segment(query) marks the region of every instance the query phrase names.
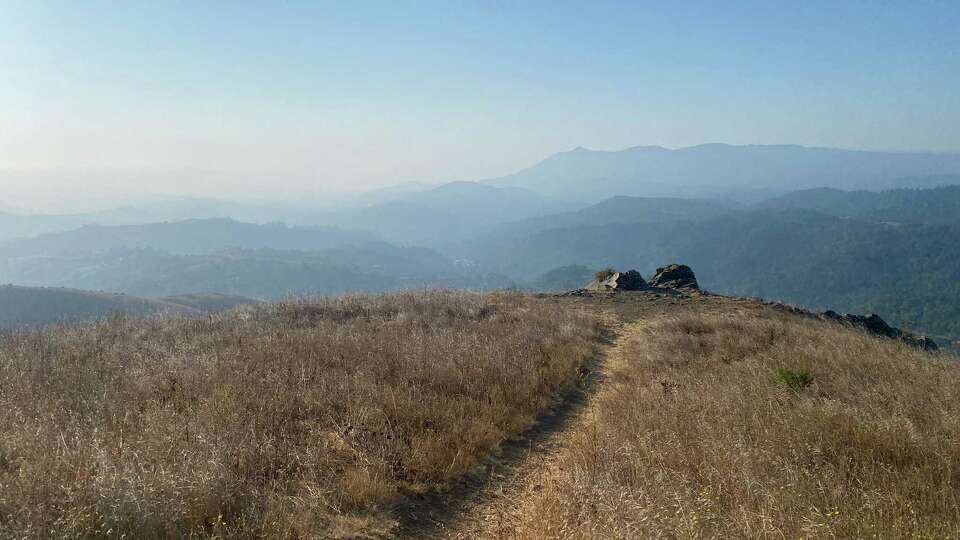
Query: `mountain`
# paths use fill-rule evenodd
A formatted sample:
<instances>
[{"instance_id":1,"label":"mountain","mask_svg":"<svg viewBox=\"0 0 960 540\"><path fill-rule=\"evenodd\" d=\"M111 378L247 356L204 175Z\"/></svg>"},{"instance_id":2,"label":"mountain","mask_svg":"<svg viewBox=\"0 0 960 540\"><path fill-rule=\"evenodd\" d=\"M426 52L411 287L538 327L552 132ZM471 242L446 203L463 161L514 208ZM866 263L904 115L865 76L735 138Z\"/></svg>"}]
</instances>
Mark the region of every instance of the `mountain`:
<instances>
[{"instance_id":1,"label":"mountain","mask_svg":"<svg viewBox=\"0 0 960 540\"><path fill-rule=\"evenodd\" d=\"M19 213L6 212L0 211L0 242L16 238L29 237L52 232L63 231L78 227L87 222L80 216L63 216L27 215Z\"/></svg>"},{"instance_id":2,"label":"mountain","mask_svg":"<svg viewBox=\"0 0 960 540\"><path fill-rule=\"evenodd\" d=\"M552 269L536 277L531 281L524 283L524 289L535 291L558 292L567 291L580 288L585 284L594 279L596 270L582 265L567 265Z\"/></svg>"},{"instance_id":3,"label":"mountain","mask_svg":"<svg viewBox=\"0 0 960 540\"><path fill-rule=\"evenodd\" d=\"M617 196L579 210L545 215L507 223L499 226L486 236L493 237L518 237L552 229L591 225L624 224L686 220L698 220L709 219L733 211L734 206L718 201L698 199Z\"/></svg>"},{"instance_id":4,"label":"mountain","mask_svg":"<svg viewBox=\"0 0 960 540\"><path fill-rule=\"evenodd\" d=\"M70 231L41 235L35 238L19 239L0 243L0 258L43 256L72 256L83 254L107 252L114 249L152 248L176 254L197 254L233 248L264 248L314 250L354 243L375 241L376 237L366 232L347 230L331 227L291 227L281 224L260 225L240 222L230 219L205 219L176 222L125 226L89 225Z\"/></svg>"},{"instance_id":5,"label":"mountain","mask_svg":"<svg viewBox=\"0 0 960 540\"><path fill-rule=\"evenodd\" d=\"M390 242L436 247L484 234L503 223L568 209L569 205L537 194L525 189L492 186L474 182L453 182L427 190L401 194L392 200L363 208L341 212L324 217L316 217L316 222L370 231Z\"/></svg>"},{"instance_id":6,"label":"mountain","mask_svg":"<svg viewBox=\"0 0 960 540\"><path fill-rule=\"evenodd\" d=\"M595 201L618 195L700 197L739 193L740 197L756 198L759 193L781 193L798 189L827 186L850 189L887 189L893 187L929 187L930 175L960 175L960 154L949 154L857 151L789 145L759 145L737 146L722 144L708 144L674 150L653 146L640 146L612 152L580 148L555 155L523 171L486 182L492 185L524 188L561 199ZM945 176L936 181L956 183L956 176Z\"/></svg>"},{"instance_id":7,"label":"mountain","mask_svg":"<svg viewBox=\"0 0 960 540\"><path fill-rule=\"evenodd\" d=\"M853 217L867 220L934 225L939 224L948 224L960 221L960 185L926 189L901 189L878 192L860 191L845 191L829 188L821 188L794 192L761 203L756 207L768 209L803 209L816 211L840 217Z\"/></svg>"},{"instance_id":8,"label":"mountain","mask_svg":"<svg viewBox=\"0 0 960 540\"><path fill-rule=\"evenodd\" d=\"M140 224L198 219L231 218L238 221L260 224L282 222L295 222L299 216L310 212L310 206L287 203L244 202L198 197L174 197L82 215L85 223L104 225L136 225Z\"/></svg>"},{"instance_id":9,"label":"mountain","mask_svg":"<svg viewBox=\"0 0 960 540\"><path fill-rule=\"evenodd\" d=\"M306 224L315 210L309 205L293 203L265 203L239 202L208 198L188 197L178 197L160 199L101 211L73 214L31 214L0 209L0 241L24 237L32 237L48 233L68 231L86 225L117 226L202 219L229 218L245 222L261 224L284 222L295 224Z\"/></svg>"},{"instance_id":10,"label":"mountain","mask_svg":"<svg viewBox=\"0 0 960 540\"><path fill-rule=\"evenodd\" d=\"M344 194L331 200L332 206L342 208L363 208L395 200L401 197L412 194L429 191L438 185L412 181L353 193Z\"/></svg>"}]
</instances>

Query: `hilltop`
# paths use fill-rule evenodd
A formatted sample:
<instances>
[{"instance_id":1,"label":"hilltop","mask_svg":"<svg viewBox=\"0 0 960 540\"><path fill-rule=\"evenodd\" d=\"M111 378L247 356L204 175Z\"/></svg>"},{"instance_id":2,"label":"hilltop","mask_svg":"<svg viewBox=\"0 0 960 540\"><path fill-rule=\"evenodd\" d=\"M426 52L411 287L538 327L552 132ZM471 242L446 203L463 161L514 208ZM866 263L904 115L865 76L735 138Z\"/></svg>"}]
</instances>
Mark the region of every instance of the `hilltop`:
<instances>
[{"instance_id":1,"label":"hilltop","mask_svg":"<svg viewBox=\"0 0 960 540\"><path fill-rule=\"evenodd\" d=\"M897 536L955 536L960 530L951 475L960 460L951 419L960 416L960 364L944 353L925 353L905 343L754 300L717 296L689 287L678 267L666 267L638 290L577 295L484 294L440 291L284 301L206 316L129 317L0 336L0 476L0 528L16 536L52 528L77 537L112 532L137 537L179 536L383 538L387 537L514 538L669 536L743 536L749 532L792 537L810 533L859 538L881 529Z\"/></svg>"}]
</instances>

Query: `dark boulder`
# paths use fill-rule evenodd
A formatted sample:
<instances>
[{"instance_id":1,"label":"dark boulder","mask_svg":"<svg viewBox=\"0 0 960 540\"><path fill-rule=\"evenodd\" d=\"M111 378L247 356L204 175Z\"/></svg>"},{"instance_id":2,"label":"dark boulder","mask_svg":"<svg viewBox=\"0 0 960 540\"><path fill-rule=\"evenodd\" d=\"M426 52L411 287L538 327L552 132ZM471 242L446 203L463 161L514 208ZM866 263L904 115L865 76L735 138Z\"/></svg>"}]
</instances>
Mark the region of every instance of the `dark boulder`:
<instances>
[{"instance_id":1,"label":"dark boulder","mask_svg":"<svg viewBox=\"0 0 960 540\"><path fill-rule=\"evenodd\" d=\"M901 338L905 343L915 348L930 352L934 352L939 350L939 347L934 340L926 336L918 336L911 334L904 334Z\"/></svg>"},{"instance_id":2,"label":"dark boulder","mask_svg":"<svg viewBox=\"0 0 960 540\"><path fill-rule=\"evenodd\" d=\"M677 289L699 290L699 286L694 273L691 268L685 265L672 264L665 267L657 268L656 272L649 282L650 287Z\"/></svg>"},{"instance_id":3,"label":"dark boulder","mask_svg":"<svg viewBox=\"0 0 960 540\"><path fill-rule=\"evenodd\" d=\"M858 327L876 335L892 338L898 338L902 334L899 330L888 325L882 318L875 314L869 314L865 316L852 314L839 314L833 311L828 310L822 314L823 318L843 323L852 326Z\"/></svg>"}]
</instances>

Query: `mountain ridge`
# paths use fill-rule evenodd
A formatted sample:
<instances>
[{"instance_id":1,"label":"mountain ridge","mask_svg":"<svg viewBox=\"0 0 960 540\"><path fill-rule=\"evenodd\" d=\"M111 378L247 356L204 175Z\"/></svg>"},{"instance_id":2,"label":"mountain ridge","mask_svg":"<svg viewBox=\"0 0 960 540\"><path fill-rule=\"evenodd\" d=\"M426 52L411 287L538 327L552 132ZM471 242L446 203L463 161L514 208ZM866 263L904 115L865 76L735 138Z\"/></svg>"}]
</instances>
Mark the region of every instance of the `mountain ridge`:
<instances>
[{"instance_id":1,"label":"mountain ridge","mask_svg":"<svg viewBox=\"0 0 960 540\"><path fill-rule=\"evenodd\" d=\"M492 185L523 187L546 195L579 200L596 200L616 195L653 196L701 196L721 190L751 189L788 190L832 185L845 188L899 187L888 183L919 177L960 174L960 154L951 153L866 151L796 145L729 145L722 142L672 149L654 146L637 146L615 151L588 150L582 147L552 155L536 164L509 175L483 181Z\"/></svg>"}]
</instances>

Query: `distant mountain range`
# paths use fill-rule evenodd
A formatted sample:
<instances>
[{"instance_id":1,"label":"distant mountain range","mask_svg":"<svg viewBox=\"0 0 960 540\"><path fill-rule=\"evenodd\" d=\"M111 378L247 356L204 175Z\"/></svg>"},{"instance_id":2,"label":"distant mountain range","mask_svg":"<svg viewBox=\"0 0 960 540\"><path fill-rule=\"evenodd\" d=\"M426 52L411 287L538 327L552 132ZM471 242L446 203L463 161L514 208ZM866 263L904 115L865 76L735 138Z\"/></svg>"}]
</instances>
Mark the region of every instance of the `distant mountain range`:
<instances>
[{"instance_id":1,"label":"distant mountain range","mask_svg":"<svg viewBox=\"0 0 960 540\"><path fill-rule=\"evenodd\" d=\"M244 203L205 198L182 197L182 198L167 199L109 210L89 213L56 215L30 214L0 210L0 241L25 237L31 237L47 233L68 231L86 225L118 226L200 219L228 218L251 223L286 222L297 223L304 221L312 212L307 208L294 205Z\"/></svg>"},{"instance_id":2,"label":"distant mountain range","mask_svg":"<svg viewBox=\"0 0 960 540\"><path fill-rule=\"evenodd\" d=\"M454 182L441 185L407 184L352 197L336 211L301 202L261 204L199 199L166 199L111 211L69 216L29 216L0 212L0 283L107 291L151 299L211 293L256 298L429 287L559 289L579 287L598 267L637 268L646 273L669 261L693 265L704 286L715 291L775 298L819 308L879 312L885 319L950 338L960 332L960 155L864 152L793 146L702 146L673 150L648 146L607 153L582 149L559 154L514 175L483 182ZM103 297L79 295L92 303L89 313L103 313ZM142 302L123 299L129 310L143 312Z\"/></svg>"},{"instance_id":3,"label":"distant mountain range","mask_svg":"<svg viewBox=\"0 0 960 540\"><path fill-rule=\"evenodd\" d=\"M332 227L291 227L281 224L263 225L239 222L232 219L220 218L216 219L193 219L184 221L118 226L86 225L69 231L45 234L34 238L10 240L0 244L0 258L35 256L67 256L106 252L118 249L149 248L167 251L174 254L198 254L234 248L258 249L263 248L302 250L315 250L378 240L376 236L365 231L349 230Z\"/></svg>"},{"instance_id":4,"label":"distant mountain range","mask_svg":"<svg viewBox=\"0 0 960 540\"><path fill-rule=\"evenodd\" d=\"M564 203L520 188L501 188L474 182L452 182L441 186L407 185L402 188L381 190L367 198L354 196L352 205L336 211L295 205L238 203L213 199L183 198L95 213L71 215L25 215L0 212L0 241L70 231L86 225L91 233L98 234L97 226L111 227L225 218L252 224L283 223L300 227L310 226L340 229L357 233L361 230L368 238L345 238L350 242L371 240L375 238L411 245L438 246L488 232L501 223L573 208L572 204ZM111 229L113 235L120 233L119 229Z\"/></svg>"},{"instance_id":5,"label":"distant mountain range","mask_svg":"<svg viewBox=\"0 0 960 540\"><path fill-rule=\"evenodd\" d=\"M229 218L250 223L280 222L300 226L316 225L363 229L389 242L438 247L490 233L503 224L581 208L615 196L710 199L724 205L759 202L800 189L826 187L877 191L895 188L927 188L960 183L960 154L867 152L785 145L761 146L738 146L711 144L673 150L657 147L636 147L613 152L578 149L557 154L529 168L501 178L477 182L453 182L437 186L419 183L409 183L339 198L335 210L330 209L334 199L321 206L318 201L275 203L238 202L205 198L169 198L108 211L71 215L21 215L0 209L0 241L74 229L84 225L133 225L193 219Z\"/></svg>"},{"instance_id":6,"label":"distant mountain range","mask_svg":"<svg viewBox=\"0 0 960 540\"><path fill-rule=\"evenodd\" d=\"M422 191L405 192L388 201L361 208L313 217L316 222L367 230L390 242L437 247L490 232L500 224L568 209L572 206L525 189L493 186L474 182L454 182Z\"/></svg>"},{"instance_id":7,"label":"distant mountain range","mask_svg":"<svg viewBox=\"0 0 960 540\"><path fill-rule=\"evenodd\" d=\"M494 288L512 285L506 278L479 271L428 248L400 247L380 241L367 233L328 228L248 224L225 219L211 219L131 226L87 226L71 231L0 243L0 283L113 291L153 298L179 294L211 292L260 298L278 298L300 294L330 294L355 291L378 291L427 287Z\"/></svg>"},{"instance_id":8,"label":"distant mountain range","mask_svg":"<svg viewBox=\"0 0 960 540\"><path fill-rule=\"evenodd\" d=\"M960 175L960 154L873 152L785 145L760 145L738 146L722 144L708 144L673 150L655 146L640 146L612 152L580 148L555 155L525 170L487 182L493 185L525 188L543 195L570 200L597 201L614 196L731 197L749 201L792 190L828 186L837 188L878 190L902 187L932 187L940 182L956 183L956 177L931 178L932 175Z\"/></svg>"},{"instance_id":9,"label":"distant mountain range","mask_svg":"<svg viewBox=\"0 0 960 540\"><path fill-rule=\"evenodd\" d=\"M682 220L705 220L735 211L740 206L713 200L654 197L639 197L617 196L575 211L556 213L504 223L479 238L491 237L500 239L526 236L550 229L559 229L583 226L619 223L623 224L667 222Z\"/></svg>"}]
</instances>

